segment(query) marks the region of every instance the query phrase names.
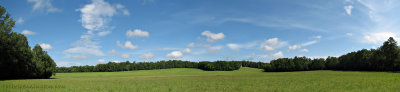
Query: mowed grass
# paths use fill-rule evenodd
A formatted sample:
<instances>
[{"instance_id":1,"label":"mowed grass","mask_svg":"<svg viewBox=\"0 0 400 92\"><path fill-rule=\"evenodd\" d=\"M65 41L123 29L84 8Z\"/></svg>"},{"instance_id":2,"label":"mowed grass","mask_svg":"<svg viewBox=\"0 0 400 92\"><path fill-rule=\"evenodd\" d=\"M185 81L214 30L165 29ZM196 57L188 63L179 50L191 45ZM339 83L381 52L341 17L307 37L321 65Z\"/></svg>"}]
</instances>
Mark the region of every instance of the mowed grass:
<instances>
[{"instance_id":1,"label":"mowed grass","mask_svg":"<svg viewBox=\"0 0 400 92\"><path fill-rule=\"evenodd\" d=\"M111 91L118 92L164 92L168 91L177 92L212 92L216 91L233 92L239 91L252 92L258 92L285 91L289 92L296 91L308 92L313 91L319 92L323 91L334 92L356 92L354 91L362 92L391 91L396 92L400 91L400 73L380 72L337 71L312 71L290 72L262 72L262 69L248 68L245 67L235 71L203 71L198 69L180 68L171 69L151 70L116 72L96 72L74 73L59 73L52 79L36 79L14 80L0 80L0 92L19 91L27 92L31 91L44 92L89 92L96 91L107 92Z\"/></svg>"}]
</instances>

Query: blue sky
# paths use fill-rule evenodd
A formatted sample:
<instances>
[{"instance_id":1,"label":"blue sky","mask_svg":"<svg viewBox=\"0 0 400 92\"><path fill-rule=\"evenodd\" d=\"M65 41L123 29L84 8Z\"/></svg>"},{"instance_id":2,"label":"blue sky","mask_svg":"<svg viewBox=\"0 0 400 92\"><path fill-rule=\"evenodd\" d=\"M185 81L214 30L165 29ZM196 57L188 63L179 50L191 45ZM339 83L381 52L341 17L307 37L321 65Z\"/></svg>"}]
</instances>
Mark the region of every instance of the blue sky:
<instances>
[{"instance_id":1,"label":"blue sky","mask_svg":"<svg viewBox=\"0 0 400 92\"><path fill-rule=\"evenodd\" d=\"M283 57L305 56L316 58L331 56L339 56L345 53L362 49L378 48L389 36L399 40L399 9L400 2L396 0L1 0L0 2L17 22L14 31L25 34L29 40L30 46L40 44L56 62L58 66L87 65L93 65L110 61L115 62L120 62L128 60L137 62L167 60L173 59L194 61L237 60L247 60L267 62L272 59Z\"/></svg>"}]
</instances>

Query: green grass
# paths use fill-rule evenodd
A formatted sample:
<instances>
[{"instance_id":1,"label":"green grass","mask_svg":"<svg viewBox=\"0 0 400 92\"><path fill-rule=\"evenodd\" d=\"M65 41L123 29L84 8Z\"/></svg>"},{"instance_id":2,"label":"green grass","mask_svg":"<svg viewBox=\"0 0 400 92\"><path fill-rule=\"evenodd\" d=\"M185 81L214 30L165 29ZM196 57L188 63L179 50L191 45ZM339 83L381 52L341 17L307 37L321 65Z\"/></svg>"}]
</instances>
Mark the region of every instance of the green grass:
<instances>
[{"instance_id":1,"label":"green grass","mask_svg":"<svg viewBox=\"0 0 400 92\"><path fill-rule=\"evenodd\" d=\"M259 92L284 91L290 91L288 92L299 91L306 92L313 91L322 92L320 91L341 92L345 91L350 92L358 91L361 92L371 91L369 92L384 91L400 91L400 73L378 72L337 71L313 71L291 72L264 72L260 69L248 68L241 68L240 70L232 71L203 71L198 69L178 68L173 69L149 70L117 72L97 72L75 73L59 73L52 79L37 79L15 80L4 80L0 81L0 92L19 91L58 92L56 91L67 92L72 92L76 91L83 92L100 91L107 92L111 91L118 92L122 91L129 92L146 92L150 91L157 92L162 92L169 91L176 92L216 91L223 91L227 92L238 91L243 91L250 92L255 91Z\"/></svg>"}]
</instances>

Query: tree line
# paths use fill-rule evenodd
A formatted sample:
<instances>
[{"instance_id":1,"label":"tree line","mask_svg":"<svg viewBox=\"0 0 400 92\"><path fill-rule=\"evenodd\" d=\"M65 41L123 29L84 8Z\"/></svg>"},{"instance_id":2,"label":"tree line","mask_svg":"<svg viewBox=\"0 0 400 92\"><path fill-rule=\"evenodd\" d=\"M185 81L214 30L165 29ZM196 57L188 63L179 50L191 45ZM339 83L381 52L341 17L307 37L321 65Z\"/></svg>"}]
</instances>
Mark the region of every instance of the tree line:
<instances>
[{"instance_id":1,"label":"tree line","mask_svg":"<svg viewBox=\"0 0 400 92\"><path fill-rule=\"evenodd\" d=\"M367 71L400 71L400 50L398 45L397 47L397 42L391 36L388 40L383 43L383 45L376 49L369 49L371 50L364 49L357 51L348 53L344 55L337 57L320 58L314 59L304 57L284 58L280 58L272 61L268 64L266 64L264 71L269 72L273 72L296 71L319 70L344 70Z\"/></svg>"},{"instance_id":2,"label":"tree line","mask_svg":"<svg viewBox=\"0 0 400 92\"><path fill-rule=\"evenodd\" d=\"M62 73L69 72L112 72L123 71L144 70L165 69L172 68L195 68L204 70L209 71L230 71L239 69L241 67L251 67L263 69L266 63L259 62L241 61L219 61L211 62L207 61L195 62L186 61L178 60L169 60L167 61L147 62L131 62L129 61L117 63L113 62L109 62L105 64L98 64L94 66L84 65L86 66L81 66L61 67L57 67L56 72L64 72Z\"/></svg>"},{"instance_id":3,"label":"tree line","mask_svg":"<svg viewBox=\"0 0 400 92\"><path fill-rule=\"evenodd\" d=\"M4 7L0 6L0 53L1 51L0 60L0 79L9 79L32 78L49 78L55 74L56 65L52 58L48 55L46 51L43 51L40 45L35 45L33 49L28 45L27 37L20 33L12 32L15 22L11 17L9 13L7 13Z\"/></svg>"}]
</instances>

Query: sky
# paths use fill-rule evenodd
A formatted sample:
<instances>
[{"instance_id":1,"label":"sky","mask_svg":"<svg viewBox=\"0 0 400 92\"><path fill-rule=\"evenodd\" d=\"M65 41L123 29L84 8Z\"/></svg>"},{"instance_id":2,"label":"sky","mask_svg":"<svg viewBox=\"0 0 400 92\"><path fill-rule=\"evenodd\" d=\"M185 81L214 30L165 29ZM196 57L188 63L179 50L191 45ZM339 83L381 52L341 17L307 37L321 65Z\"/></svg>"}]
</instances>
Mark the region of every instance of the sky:
<instances>
[{"instance_id":1,"label":"sky","mask_svg":"<svg viewBox=\"0 0 400 92\"><path fill-rule=\"evenodd\" d=\"M31 47L38 44L51 56L58 66L95 65L100 63L132 61L141 62L153 62L163 60L187 60L195 62L202 61L231 60L246 60L266 62L278 58L300 56L315 58L323 58L329 56L339 56L354 51L379 47L386 40L391 36L400 41L400 25L399 20L400 0L395 0L0 0L0 5L6 8L16 22L14 32L25 34Z\"/></svg>"}]
</instances>

